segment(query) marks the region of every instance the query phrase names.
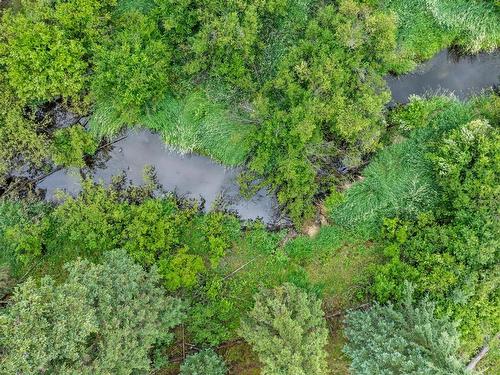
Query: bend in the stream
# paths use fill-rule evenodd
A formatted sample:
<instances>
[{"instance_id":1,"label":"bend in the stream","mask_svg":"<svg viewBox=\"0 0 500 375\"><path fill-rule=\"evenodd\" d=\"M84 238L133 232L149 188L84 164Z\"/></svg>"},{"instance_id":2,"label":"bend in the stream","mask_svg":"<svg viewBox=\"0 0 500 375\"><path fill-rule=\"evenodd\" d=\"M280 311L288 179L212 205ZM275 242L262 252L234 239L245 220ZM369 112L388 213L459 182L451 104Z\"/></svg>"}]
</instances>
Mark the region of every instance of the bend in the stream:
<instances>
[{"instance_id":1,"label":"bend in the stream","mask_svg":"<svg viewBox=\"0 0 500 375\"><path fill-rule=\"evenodd\" d=\"M242 219L255 219L260 217L268 224L275 223L279 214L275 198L264 191L259 191L249 202L241 197L236 179L240 169L228 169L208 158L193 154L182 155L168 149L158 135L146 130L133 131L129 130L126 137L115 143L108 155L108 159L94 170L94 180L109 183L112 177L125 171L128 178L135 184L141 184L144 167L149 165L155 167L158 179L164 188L187 198L205 198L207 208L221 196L228 202L228 208L236 211ZM453 92L458 98L464 98L499 84L500 56L498 52L491 54L482 54L472 57L458 58L445 50L410 74L398 77L388 76L387 81L393 96L393 103L406 103L411 94L420 95L439 92ZM46 198L52 199L56 190L62 189L71 194L76 194L81 190L79 174L66 170L60 170L43 179L37 186L47 191Z\"/></svg>"},{"instance_id":2,"label":"bend in the stream","mask_svg":"<svg viewBox=\"0 0 500 375\"><path fill-rule=\"evenodd\" d=\"M472 56L459 56L454 52L447 49L442 51L432 59L419 66L414 72L400 76L391 76L385 77L392 94L392 104L408 102L410 95L422 95L430 93L451 93L461 99L465 99L484 90L498 85L500 72L500 51L489 54L483 53Z\"/></svg>"}]
</instances>

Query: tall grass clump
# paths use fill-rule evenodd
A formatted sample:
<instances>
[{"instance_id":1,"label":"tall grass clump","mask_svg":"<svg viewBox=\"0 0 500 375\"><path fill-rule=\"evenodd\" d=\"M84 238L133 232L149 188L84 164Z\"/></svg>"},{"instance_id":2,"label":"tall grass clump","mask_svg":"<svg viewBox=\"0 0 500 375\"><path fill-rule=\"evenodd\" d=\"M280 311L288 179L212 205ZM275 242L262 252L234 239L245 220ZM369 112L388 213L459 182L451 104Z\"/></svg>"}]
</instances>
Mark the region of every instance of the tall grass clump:
<instances>
[{"instance_id":1,"label":"tall grass clump","mask_svg":"<svg viewBox=\"0 0 500 375\"><path fill-rule=\"evenodd\" d=\"M228 110L227 105L209 97L204 90L195 90L180 98L168 95L152 108L147 108L135 124L126 124L112 107L102 103L97 103L89 123L89 128L93 135L99 139L115 137L124 126L144 126L158 133L169 146L177 151L182 153L195 152L208 156L228 166L234 166L242 164L246 159L249 148L249 136L254 130L254 125L244 123L244 118Z\"/></svg>"},{"instance_id":2,"label":"tall grass clump","mask_svg":"<svg viewBox=\"0 0 500 375\"><path fill-rule=\"evenodd\" d=\"M474 53L482 50L489 51L495 50L500 44L500 4L493 4L493 1L479 0L426 0L427 8L439 25L446 29L453 30L457 35L457 41L467 52Z\"/></svg>"},{"instance_id":3,"label":"tall grass clump","mask_svg":"<svg viewBox=\"0 0 500 375\"><path fill-rule=\"evenodd\" d=\"M160 133L164 141L179 152L196 152L206 155L227 165L232 166L242 164L247 156L249 145L247 141L248 137L253 130L253 125L245 125L223 105L211 100L203 91L196 90L179 99L169 95L152 111L141 118L140 123L151 129Z\"/></svg>"},{"instance_id":4,"label":"tall grass clump","mask_svg":"<svg viewBox=\"0 0 500 375\"><path fill-rule=\"evenodd\" d=\"M330 207L330 218L336 223L348 228L356 227L369 233L377 233L381 222L383 218L397 215L401 217L415 217L419 212L431 208L437 197L437 193L429 163L425 156L425 146L414 139L407 139L399 143L390 146L381 151L377 156L363 172L363 180L353 185L335 207Z\"/></svg>"},{"instance_id":5,"label":"tall grass clump","mask_svg":"<svg viewBox=\"0 0 500 375\"><path fill-rule=\"evenodd\" d=\"M398 52L397 57L390 68L394 72L399 74L411 71L416 68L417 64L434 56L437 52L451 44L454 37L453 33L442 29L426 8L425 0L382 0L383 6L389 11L393 12L396 16L398 30L397 34L398 44Z\"/></svg>"},{"instance_id":6,"label":"tall grass clump","mask_svg":"<svg viewBox=\"0 0 500 375\"><path fill-rule=\"evenodd\" d=\"M395 13L398 26L398 57L393 63L390 69L397 73L403 73L414 69L417 63L429 59L442 49L456 44L469 53L476 53L480 51L492 51L499 47L500 33L500 13L499 6L490 1L484 0L382 0L381 4L387 10Z\"/></svg>"},{"instance_id":7,"label":"tall grass clump","mask_svg":"<svg viewBox=\"0 0 500 375\"><path fill-rule=\"evenodd\" d=\"M88 126L91 133L98 139L106 138L110 138L118 134L125 125L119 114L111 106L104 102L98 102L94 107L93 113L90 118Z\"/></svg>"}]
</instances>

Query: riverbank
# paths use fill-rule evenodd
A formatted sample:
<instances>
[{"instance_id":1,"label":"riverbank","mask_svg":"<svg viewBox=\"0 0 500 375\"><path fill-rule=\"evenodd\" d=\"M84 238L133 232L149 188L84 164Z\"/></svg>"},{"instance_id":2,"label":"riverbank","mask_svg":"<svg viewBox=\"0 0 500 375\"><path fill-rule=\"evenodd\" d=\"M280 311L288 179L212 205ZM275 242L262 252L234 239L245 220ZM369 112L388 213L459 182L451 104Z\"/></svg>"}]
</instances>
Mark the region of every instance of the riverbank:
<instances>
[{"instance_id":1,"label":"riverbank","mask_svg":"<svg viewBox=\"0 0 500 375\"><path fill-rule=\"evenodd\" d=\"M167 190L174 191L181 196L204 200L207 208L220 198L225 202L228 209L236 211L243 220L261 218L268 224L282 227L287 218L281 218L276 200L272 195L262 189L249 200L244 199L240 194L237 179L242 168L228 168L205 157L194 154L180 154L169 149L157 134L145 129L130 129L118 137L119 141L97 156L91 167L80 171L69 169L60 170L38 182L37 187L46 191L46 199L53 199L56 190L61 189L73 195L79 193L81 175L92 177L97 181L110 182L112 176L125 172L128 178L135 184L141 184L143 171L146 166L154 166L160 183ZM500 82L494 73L500 71L500 54L481 54L475 57L459 57L445 50L410 74L399 77L387 77L387 82L393 95L393 103L404 104L411 95L430 95L434 93L442 93L451 94L463 99L479 93L484 90L490 89ZM67 120L63 126L69 126ZM317 225L308 224L311 228Z\"/></svg>"}]
</instances>

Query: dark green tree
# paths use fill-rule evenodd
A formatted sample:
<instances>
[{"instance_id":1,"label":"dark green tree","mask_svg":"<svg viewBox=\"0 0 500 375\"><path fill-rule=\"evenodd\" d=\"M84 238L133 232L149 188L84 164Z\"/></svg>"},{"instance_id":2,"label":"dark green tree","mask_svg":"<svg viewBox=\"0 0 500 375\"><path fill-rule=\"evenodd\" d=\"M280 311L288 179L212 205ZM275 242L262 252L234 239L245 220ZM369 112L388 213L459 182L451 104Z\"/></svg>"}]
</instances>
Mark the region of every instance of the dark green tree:
<instances>
[{"instance_id":1,"label":"dark green tree","mask_svg":"<svg viewBox=\"0 0 500 375\"><path fill-rule=\"evenodd\" d=\"M399 304L395 306L390 303L386 305L376 304L367 311L353 311L348 314L345 321L346 325L345 332L348 342L344 348L344 352L351 358L351 370L354 375L397 375L437 374L436 375L466 374L465 366L458 357L459 337L454 325L447 318L435 318L435 305L427 301L415 304L412 297L412 291L408 288L404 300Z\"/></svg>"},{"instance_id":2,"label":"dark green tree","mask_svg":"<svg viewBox=\"0 0 500 375\"><path fill-rule=\"evenodd\" d=\"M106 254L104 264L93 264L82 259L65 266L69 276L62 284L58 284L50 277L43 277L39 285L31 279L19 286L15 292L10 306L1 314L2 333L0 341L3 353L0 365L3 373L37 374L41 373L62 374L129 374L148 371L150 367L149 352L156 343L167 344L172 337L168 330L181 322L182 314L179 300L167 297L159 284L159 278L155 270L146 272L122 251L113 251Z\"/></svg>"},{"instance_id":3,"label":"dark green tree","mask_svg":"<svg viewBox=\"0 0 500 375\"><path fill-rule=\"evenodd\" d=\"M195 354L188 356L184 361L181 366L180 371L180 375L223 375L227 374L227 368L222 358L221 358L211 349L206 349Z\"/></svg>"}]
</instances>

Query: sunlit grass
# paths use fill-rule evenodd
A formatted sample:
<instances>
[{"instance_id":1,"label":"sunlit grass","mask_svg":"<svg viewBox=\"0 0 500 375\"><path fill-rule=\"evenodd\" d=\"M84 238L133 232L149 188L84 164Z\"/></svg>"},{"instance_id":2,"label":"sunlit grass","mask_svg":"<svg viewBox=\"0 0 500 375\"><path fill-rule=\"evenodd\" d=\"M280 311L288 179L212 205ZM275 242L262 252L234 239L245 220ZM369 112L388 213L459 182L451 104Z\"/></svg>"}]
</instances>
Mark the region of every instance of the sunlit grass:
<instances>
[{"instance_id":1,"label":"sunlit grass","mask_svg":"<svg viewBox=\"0 0 500 375\"><path fill-rule=\"evenodd\" d=\"M457 44L468 53L476 53L480 51L492 51L499 47L500 39L500 13L492 2L463 0L384 0L380 3L388 10L395 13L398 26L398 57L391 68L394 72L401 73L413 70L418 62L429 59L442 49Z\"/></svg>"},{"instance_id":2,"label":"sunlit grass","mask_svg":"<svg viewBox=\"0 0 500 375\"><path fill-rule=\"evenodd\" d=\"M222 105L212 101L201 91L193 91L183 99L168 97L159 104L154 112L147 114L141 119L140 123L160 134L167 144L180 152L196 152L206 155L227 165L235 165L242 164L247 156L249 144L247 138L254 129L253 125L242 124Z\"/></svg>"},{"instance_id":3,"label":"sunlit grass","mask_svg":"<svg viewBox=\"0 0 500 375\"><path fill-rule=\"evenodd\" d=\"M241 165L246 159L249 148L249 137L255 129L254 125L246 122L223 104L209 98L203 90L195 90L182 98L168 96L153 108L147 110L137 122L128 126L143 126L157 132L171 148L183 153L194 152L202 154L229 166ZM89 125L92 133L99 138L116 136L125 125L117 114L105 103L96 103Z\"/></svg>"},{"instance_id":4,"label":"sunlit grass","mask_svg":"<svg viewBox=\"0 0 500 375\"><path fill-rule=\"evenodd\" d=\"M338 206L330 208L330 216L332 221L345 227L351 228L357 226L373 233L377 232L383 218L397 215L401 217L414 218L420 211L431 208L437 197L436 189L433 181L432 172L428 161L425 156L425 149L414 140L404 140L385 149L377 156L363 172L363 180L355 184L346 191L344 199Z\"/></svg>"}]
</instances>

